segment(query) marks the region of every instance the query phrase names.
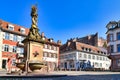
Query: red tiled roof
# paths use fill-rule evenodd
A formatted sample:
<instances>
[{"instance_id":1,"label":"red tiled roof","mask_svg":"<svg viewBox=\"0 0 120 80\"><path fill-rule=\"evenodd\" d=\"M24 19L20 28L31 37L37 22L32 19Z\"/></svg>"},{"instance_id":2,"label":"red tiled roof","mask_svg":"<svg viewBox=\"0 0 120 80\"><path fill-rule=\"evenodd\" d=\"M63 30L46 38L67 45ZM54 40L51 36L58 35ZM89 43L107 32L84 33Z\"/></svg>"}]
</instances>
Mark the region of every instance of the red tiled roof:
<instances>
[{"instance_id":1,"label":"red tiled roof","mask_svg":"<svg viewBox=\"0 0 120 80\"><path fill-rule=\"evenodd\" d=\"M8 24L12 24L14 27L14 31L12 32L18 32L16 33L23 34L20 32L20 28L24 28L25 30L25 32L26 36L29 32L29 29L18 25L14 24L1 20L0 19L0 24L2 28L8 30Z\"/></svg>"},{"instance_id":2,"label":"red tiled roof","mask_svg":"<svg viewBox=\"0 0 120 80\"><path fill-rule=\"evenodd\" d=\"M20 32L20 28L24 28L25 30L24 36L25 34L27 36L29 33L29 28L27 28L14 24L12 24L12 23L1 20L0 19L0 24L2 28L3 29L11 32L15 32L19 34L23 34ZM48 38L45 37L45 40L47 44L51 44L55 45L60 46L60 45L53 41L51 43ZM10 24L14 26L14 31L9 30L8 28L8 24Z\"/></svg>"},{"instance_id":3,"label":"red tiled roof","mask_svg":"<svg viewBox=\"0 0 120 80\"><path fill-rule=\"evenodd\" d=\"M97 47L83 43L79 42L74 41L76 42L68 42L60 47L61 54L63 52L74 50L78 50L83 51L82 47L83 48L85 49L85 48L93 50L91 51L95 53L102 52L107 52Z\"/></svg>"},{"instance_id":4,"label":"red tiled roof","mask_svg":"<svg viewBox=\"0 0 120 80\"><path fill-rule=\"evenodd\" d=\"M76 42L76 44L77 48L76 46L77 50L82 50L82 47L90 49L94 51L95 52L100 51L100 49L94 46L93 46L86 44L78 42Z\"/></svg>"}]
</instances>

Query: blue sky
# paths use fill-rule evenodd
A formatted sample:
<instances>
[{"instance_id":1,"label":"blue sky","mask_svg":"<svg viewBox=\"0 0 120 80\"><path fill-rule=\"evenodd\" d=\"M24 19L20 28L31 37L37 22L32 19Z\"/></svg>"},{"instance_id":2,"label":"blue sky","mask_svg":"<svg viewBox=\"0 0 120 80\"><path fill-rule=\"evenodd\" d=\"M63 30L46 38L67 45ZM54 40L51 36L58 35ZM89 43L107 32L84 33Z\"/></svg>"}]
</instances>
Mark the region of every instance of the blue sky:
<instances>
[{"instance_id":1,"label":"blue sky","mask_svg":"<svg viewBox=\"0 0 120 80\"><path fill-rule=\"evenodd\" d=\"M40 31L45 33L46 37L53 38L54 38L55 41L60 40L63 42L61 43L65 43L67 39L77 37L81 37L98 32L99 34L99 36L106 38L105 31L106 33L106 24L110 21L116 21L120 20L120 0L1 0L0 9L0 19L2 19L9 22L30 28L31 24L31 18L30 14L31 10L31 6L37 3L38 7L38 24Z\"/></svg>"}]
</instances>

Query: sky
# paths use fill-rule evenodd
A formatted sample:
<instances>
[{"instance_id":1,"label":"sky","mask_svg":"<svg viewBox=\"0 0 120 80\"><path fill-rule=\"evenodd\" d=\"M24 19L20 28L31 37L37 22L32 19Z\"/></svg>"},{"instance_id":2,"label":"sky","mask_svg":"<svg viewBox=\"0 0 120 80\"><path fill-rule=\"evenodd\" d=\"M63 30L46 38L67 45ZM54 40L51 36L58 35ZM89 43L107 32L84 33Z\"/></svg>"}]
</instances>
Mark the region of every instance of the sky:
<instances>
[{"instance_id":1,"label":"sky","mask_svg":"<svg viewBox=\"0 0 120 80\"><path fill-rule=\"evenodd\" d=\"M31 27L31 15L30 17L31 10L31 6L37 4L38 10L38 26L40 30L40 34L42 32L44 32L46 37L51 38L53 38L55 41L60 40L61 40L63 44L67 41L67 39L78 37L83 37L91 34L95 34L97 31L100 37L106 38L106 30L107 32L106 26L109 21L119 21L120 19L120 0L1 0L0 9L0 19L1 19L8 22L29 28Z\"/></svg>"}]
</instances>

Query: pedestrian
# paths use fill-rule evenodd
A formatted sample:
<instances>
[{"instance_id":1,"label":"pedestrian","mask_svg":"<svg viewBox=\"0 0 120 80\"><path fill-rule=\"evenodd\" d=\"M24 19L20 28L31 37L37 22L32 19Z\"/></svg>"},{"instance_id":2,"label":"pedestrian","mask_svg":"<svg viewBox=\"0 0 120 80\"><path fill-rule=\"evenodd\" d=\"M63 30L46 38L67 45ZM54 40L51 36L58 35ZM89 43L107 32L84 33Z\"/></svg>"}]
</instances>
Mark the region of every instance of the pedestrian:
<instances>
[{"instance_id":1,"label":"pedestrian","mask_svg":"<svg viewBox=\"0 0 120 80\"><path fill-rule=\"evenodd\" d=\"M7 63L7 72L10 73L11 73L11 66L12 62L10 58L8 58Z\"/></svg>"}]
</instances>

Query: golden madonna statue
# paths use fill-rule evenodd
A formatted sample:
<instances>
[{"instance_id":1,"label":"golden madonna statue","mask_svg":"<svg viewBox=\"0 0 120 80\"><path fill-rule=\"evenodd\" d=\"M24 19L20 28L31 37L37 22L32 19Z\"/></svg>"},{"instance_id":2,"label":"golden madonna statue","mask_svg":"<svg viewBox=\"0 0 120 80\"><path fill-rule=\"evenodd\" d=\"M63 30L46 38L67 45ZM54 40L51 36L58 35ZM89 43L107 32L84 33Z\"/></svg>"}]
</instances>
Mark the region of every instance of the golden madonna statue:
<instances>
[{"instance_id":1,"label":"golden madonna statue","mask_svg":"<svg viewBox=\"0 0 120 80\"><path fill-rule=\"evenodd\" d=\"M38 21L37 20L38 16L37 11L37 7L36 6L32 6L31 16L32 18L32 26L33 28L37 28L37 23Z\"/></svg>"}]
</instances>

